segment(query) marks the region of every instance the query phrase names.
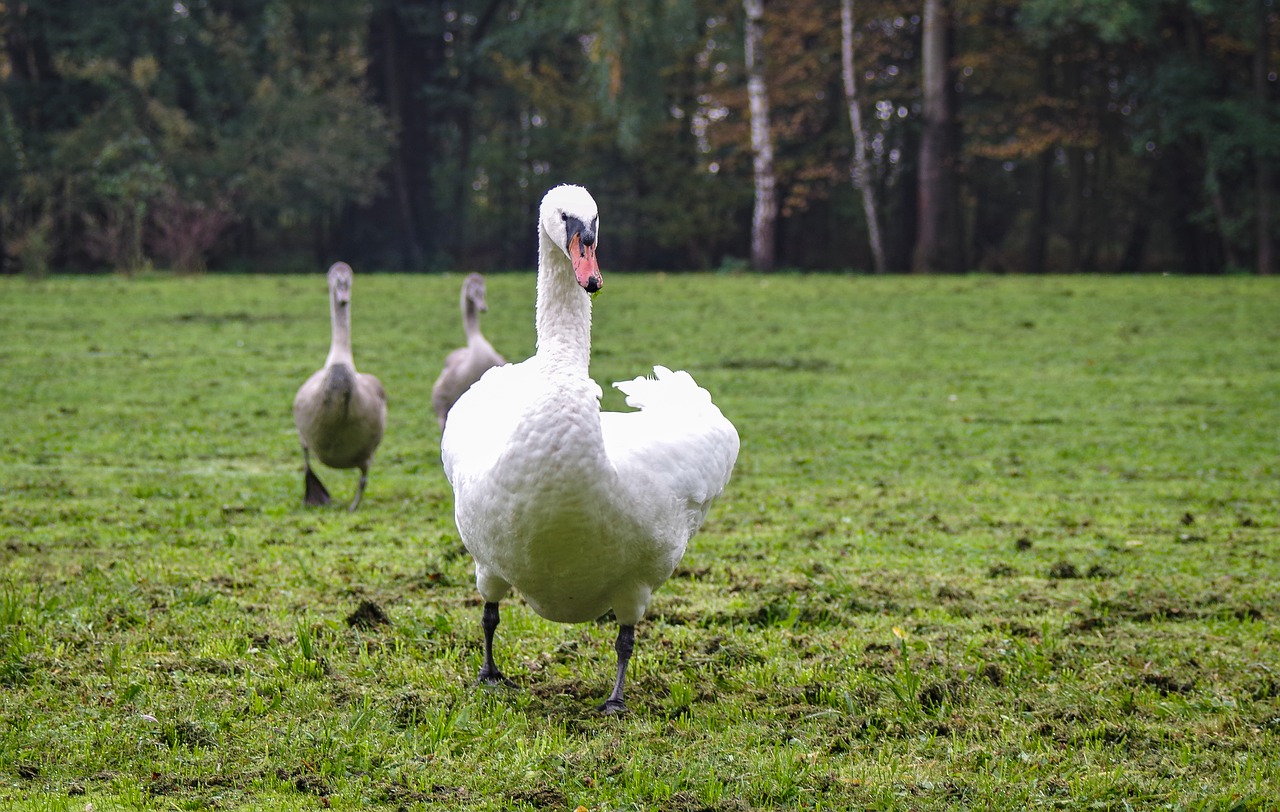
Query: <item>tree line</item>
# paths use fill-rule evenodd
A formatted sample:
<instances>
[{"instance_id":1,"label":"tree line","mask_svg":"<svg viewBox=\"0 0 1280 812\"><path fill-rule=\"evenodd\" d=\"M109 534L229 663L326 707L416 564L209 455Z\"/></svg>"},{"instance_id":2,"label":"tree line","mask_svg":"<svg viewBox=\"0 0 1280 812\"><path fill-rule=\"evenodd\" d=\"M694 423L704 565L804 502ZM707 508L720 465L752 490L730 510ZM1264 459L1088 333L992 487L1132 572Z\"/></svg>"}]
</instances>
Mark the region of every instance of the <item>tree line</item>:
<instances>
[{"instance_id":1,"label":"tree line","mask_svg":"<svg viewBox=\"0 0 1280 812\"><path fill-rule=\"evenodd\" d=\"M0 271L38 275L54 270L313 270L339 257L369 270L494 270L531 266L536 201L556 182L583 183L600 202L607 264L618 269L812 269L900 271L1272 273L1280 134L1276 0L598 0L132 0L128 3L0 2Z\"/></svg>"}]
</instances>

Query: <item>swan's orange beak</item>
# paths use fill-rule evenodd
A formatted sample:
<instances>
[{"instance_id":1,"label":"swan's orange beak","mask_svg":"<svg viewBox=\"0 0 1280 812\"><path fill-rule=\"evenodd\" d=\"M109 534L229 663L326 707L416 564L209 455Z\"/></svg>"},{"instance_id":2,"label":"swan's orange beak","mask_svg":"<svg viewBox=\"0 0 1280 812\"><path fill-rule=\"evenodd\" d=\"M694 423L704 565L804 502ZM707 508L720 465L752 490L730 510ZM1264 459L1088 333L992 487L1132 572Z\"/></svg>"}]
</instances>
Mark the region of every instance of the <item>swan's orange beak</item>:
<instances>
[{"instance_id":1,"label":"swan's orange beak","mask_svg":"<svg viewBox=\"0 0 1280 812\"><path fill-rule=\"evenodd\" d=\"M594 243L588 245L583 243L579 234L575 234L570 238L569 249L570 257L577 281L588 293L595 293L603 287L603 281L596 257L596 248Z\"/></svg>"}]
</instances>

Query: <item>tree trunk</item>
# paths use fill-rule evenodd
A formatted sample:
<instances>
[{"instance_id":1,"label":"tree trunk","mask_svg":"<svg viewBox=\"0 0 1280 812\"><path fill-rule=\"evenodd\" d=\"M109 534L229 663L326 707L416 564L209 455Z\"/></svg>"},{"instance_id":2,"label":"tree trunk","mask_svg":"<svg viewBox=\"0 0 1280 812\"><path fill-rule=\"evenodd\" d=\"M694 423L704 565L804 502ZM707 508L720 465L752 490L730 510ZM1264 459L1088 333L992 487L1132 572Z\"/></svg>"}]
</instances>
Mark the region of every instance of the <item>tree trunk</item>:
<instances>
[{"instance_id":1,"label":"tree trunk","mask_svg":"<svg viewBox=\"0 0 1280 812\"><path fill-rule=\"evenodd\" d=\"M774 266L776 221L777 217L776 182L767 90L764 74L763 43L763 0L743 0L746 16L745 48L755 188L755 199L752 224L752 265L758 271L771 271Z\"/></svg>"},{"instance_id":2,"label":"tree trunk","mask_svg":"<svg viewBox=\"0 0 1280 812\"><path fill-rule=\"evenodd\" d=\"M1255 151L1256 215L1256 272L1260 275L1271 275L1274 271L1274 243L1272 233L1272 220L1271 173L1269 162L1259 146ZM1255 0L1256 18L1256 40L1253 83L1255 110L1262 111L1268 110L1268 55L1269 49L1267 0Z\"/></svg>"},{"instance_id":3,"label":"tree trunk","mask_svg":"<svg viewBox=\"0 0 1280 812\"><path fill-rule=\"evenodd\" d=\"M1067 183L1067 198L1065 232L1067 239L1067 270L1073 273L1077 273L1087 270L1082 263L1082 257L1085 251L1085 243L1088 238L1085 227L1086 207L1089 203L1086 193L1088 186L1086 153L1083 148L1065 145L1064 149L1068 176Z\"/></svg>"},{"instance_id":4,"label":"tree trunk","mask_svg":"<svg viewBox=\"0 0 1280 812\"><path fill-rule=\"evenodd\" d=\"M423 154L433 154L422 121L440 114L416 101L419 88L438 55L423 45L421 37L403 15L398 4L385 0L376 4L369 20L368 40L369 46L368 80L373 96L386 112L397 132L397 139L384 172L385 186L375 199L347 225L337 241L339 250L361 250L346 244L351 239L358 245L363 241L378 243L377 261L390 267L419 270L438 250L428 225L436 222L436 215L429 198L424 200L419 190L431 187L431 165L416 158Z\"/></svg>"},{"instance_id":5,"label":"tree trunk","mask_svg":"<svg viewBox=\"0 0 1280 812\"><path fill-rule=\"evenodd\" d=\"M854 142L854 156L851 169L853 185L861 194L875 270L876 274L883 274L887 270L879 219L875 185L866 151L866 135L861 115L854 64L854 15L853 0L842 0L842 69L845 95Z\"/></svg>"},{"instance_id":6,"label":"tree trunk","mask_svg":"<svg viewBox=\"0 0 1280 812\"><path fill-rule=\"evenodd\" d=\"M1034 198L1032 202L1032 219L1027 250L1026 271L1035 274L1042 274L1046 272L1047 247L1050 234L1050 207L1052 183L1052 170L1054 155L1052 149L1046 148L1036 159L1035 167Z\"/></svg>"},{"instance_id":7,"label":"tree trunk","mask_svg":"<svg viewBox=\"0 0 1280 812\"><path fill-rule=\"evenodd\" d=\"M1205 149L1206 165L1206 174L1204 186L1209 196L1227 266L1233 271L1241 266L1231 235L1230 217L1217 168L1217 160L1212 147L1207 145Z\"/></svg>"},{"instance_id":8,"label":"tree trunk","mask_svg":"<svg viewBox=\"0 0 1280 812\"><path fill-rule=\"evenodd\" d=\"M405 248L402 260L408 268L420 268L423 262L424 251L417 233L417 224L410 196L408 174L406 167L409 160L405 153L405 146L398 138L389 167L393 197ZM388 8L381 16L380 22L385 50L384 76L388 113L398 129L403 127L404 115L402 99L405 89L399 74L399 63L397 24L394 10Z\"/></svg>"},{"instance_id":9,"label":"tree trunk","mask_svg":"<svg viewBox=\"0 0 1280 812\"><path fill-rule=\"evenodd\" d=\"M959 252L958 211L953 210L956 205L951 93L949 88L948 41L950 18L947 0L924 0L922 51L923 99L923 124L920 151L918 189L919 222L913 268L918 273L962 270L963 258Z\"/></svg>"},{"instance_id":10,"label":"tree trunk","mask_svg":"<svg viewBox=\"0 0 1280 812\"><path fill-rule=\"evenodd\" d=\"M1154 213L1148 209L1158 199L1162 169L1159 160L1148 159L1148 174L1144 189L1140 199L1127 207L1132 214L1132 221L1122 254L1116 269L1122 273L1139 273L1143 269Z\"/></svg>"}]
</instances>

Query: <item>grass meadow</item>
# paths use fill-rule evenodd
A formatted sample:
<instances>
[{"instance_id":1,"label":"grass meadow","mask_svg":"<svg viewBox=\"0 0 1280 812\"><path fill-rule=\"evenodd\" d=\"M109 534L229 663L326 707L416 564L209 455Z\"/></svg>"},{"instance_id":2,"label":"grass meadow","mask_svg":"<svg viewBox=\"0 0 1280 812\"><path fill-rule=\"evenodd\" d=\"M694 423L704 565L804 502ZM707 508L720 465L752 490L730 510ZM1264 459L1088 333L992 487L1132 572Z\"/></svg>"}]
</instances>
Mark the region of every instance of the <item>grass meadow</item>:
<instances>
[{"instance_id":1,"label":"grass meadow","mask_svg":"<svg viewBox=\"0 0 1280 812\"><path fill-rule=\"evenodd\" d=\"M481 606L453 519L428 393L446 351L460 343L459 276L356 275L352 308L356 366L380 377L390 395L389 424L360 511L347 513L357 474L319 469L335 500L329 509L303 509L301 459L289 409L297 386L324 361L330 336L324 275L0 279L0 808L22 812L110 810L621 810L1278 809L1280 760L1280 283L1266 279L609 275L595 306L593 376L604 384L644 373L655 363L689 370L739 428L743 446L732 483L638 629L625 717L597 715L613 676L615 624L554 625L513 599L505 601L496 654L518 689L477 689ZM485 333L509 359L533 352L533 274L491 275Z\"/></svg>"}]
</instances>

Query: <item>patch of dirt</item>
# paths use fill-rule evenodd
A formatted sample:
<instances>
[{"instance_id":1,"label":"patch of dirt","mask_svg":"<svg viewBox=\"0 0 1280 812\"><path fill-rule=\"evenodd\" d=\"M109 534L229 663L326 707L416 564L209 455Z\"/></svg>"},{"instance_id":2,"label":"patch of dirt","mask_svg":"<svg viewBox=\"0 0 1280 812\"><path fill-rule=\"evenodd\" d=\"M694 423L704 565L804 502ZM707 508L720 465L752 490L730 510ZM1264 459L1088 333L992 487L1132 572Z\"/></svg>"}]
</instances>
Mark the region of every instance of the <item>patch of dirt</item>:
<instances>
[{"instance_id":1,"label":"patch of dirt","mask_svg":"<svg viewBox=\"0 0 1280 812\"><path fill-rule=\"evenodd\" d=\"M513 806L521 804L526 804L540 809L551 808L559 809L568 808L567 800L563 792L556 788L545 785L511 793L508 797Z\"/></svg>"},{"instance_id":2,"label":"patch of dirt","mask_svg":"<svg viewBox=\"0 0 1280 812\"><path fill-rule=\"evenodd\" d=\"M384 610L376 603L366 599L361 602L355 611L346 618L347 625L354 628L368 629L383 625L390 626L391 620Z\"/></svg>"},{"instance_id":3,"label":"patch of dirt","mask_svg":"<svg viewBox=\"0 0 1280 812\"><path fill-rule=\"evenodd\" d=\"M966 588L943 584L936 592L936 597L942 601L958 601L973 600L974 594Z\"/></svg>"},{"instance_id":4,"label":"patch of dirt","mask_svg":"<svg viewBox=\"0 0 1280 812\"><path fill-rule=\"evenodd\" d=\"M652 610L646 613L646 622L655 625L659 623L671 626L683 626L697 624L715 625L713 621L708 621L707 616L686 607L676 607L668 605L664 607ZM725 619L721 618L719 622L723 623Z\"/></svg>"},{"instance_id":5,"label":"patch of dirt","mask_svg":"<svg viewBox=\"0 0 1280 812\"><path fill-rule=\"evenodd\" d=\"M804 620L809 611L795 603L780 600L761 605L756 610L748 612L741 618L750 625L761 628L770 626L787 624L798 625ZM809 616L808 620L817 619Z\"/></svg>"},{"instance_id":6,"label":"patch of dirt","mask_svg":"<svg viewBox=\"0 0 1280 812\"><path fill-rule=\"evenodd\" d=\"M710 567L699 567L695 568L683 566L679 566L672 574L671 578L676 579L685 579L697 581L704 579L709 575L711 571Z\"/></svg>"},{"instance_id":7,"label":"patch of dirt","mask_svg":"<svg viewBox=\"0 0 1280 812\"><path fill-rule=\"evenodd\" d=\"M1047 578L1056 580L1069 579L1076 579L1080 577L1079 572L1075 566L1069 562L1064 560L1056 563L1051 566L1047 573Z\"/></svg>"},{"instance_id":8,"label":"patch of dirt","mask_svg":"<svg viewBox=\"0 0 1280 812\"><path fill-rule=\"evenodd\" d=\"M186 312L176 315L173 320L180 323L225 324L234 322L243 324L273 322L288 322L295 321L297 317L281 314L253 314L243 311L236 311L225 313L214 313Z\"/></svg>"},{"instance_id":9,"label":"patch of dirt","mask_svg":"<svg viewBox=\"0 0 1280 812\"><path fill-rule=\"evenodd\" d=\"M217 743L213 734L201 725L184 720L165 726L158 734L162 742L172 747L177 746L183 746L193 748L211 748Z\"/></svg>"},{"instance_id":10,"label":"patch of dirt","mask_svg":"<svg viewBox=\"0 0 1280 812\"><path fill-rule=\"evenodd\" d=\"M244 673L244 668L237 664L210 657L201 657L191 662L191 667L195 672L224 676L237 676Z\"/></svg>"},{"instance_id":11,"label":"patch of dirt","mask_svg":"<svg viewBox=\"0 0 1280 812\"><path fill-rule=\"evenodd\" d=\"M928 711L933 711L947 704L958 705L964 701L965 685L962 680L953 678L940 682L933 682L921 688L917 698L922 708Z\"/></svg>"},{"instance_id":12,"label":"patch of dirt","mask_svg":"<svg viewBox=\"0 0 1280 812\"><path fill-rule=\"evenodd\" d=\"M185 794L194 789L210 789L239 786L251 780L255 776L240 774L235 776L212 773L207 773L197 776L173 776L160 773L154 773L149 788L152 794L159 795Z\"/></svg>"},{"instance_id":13,"label":"patch of dirt","mask_svg":"<svg viewBox=\"0 0 1280 812\"><path fill-rule=\"evenodd\" d=\"M1094 615L1090 615L1082 618L1068 625L1065 629L1069 632L1089 632L1104 628L1110 625L1108 620L1102 617Z\"/></svg>"},{"instance_id":14,"label":"patch of dirt","mask_svg":"<svg viewBox=\"0 0 1280 812\"><path fill-rule=\"evenodd\" d=\"M422 697L412 692L400 695L395 699L393 707L393 717L399 727L404 728L414 727L426 716L424 712L427 706Z\"/></svg>"},{"instance_id":15,"label":"patch of dirt","mask_svg":"<svg viewBox=\"0 0 1280 812\"><path fill-rule=\"evenodd\" d=\"M412 804L429 804L442 803L451 806L458 804L469 795L465 788L455 787L448 787L441 785L432 785L429 791L414 790L398 784L385 784L380 788L375 797L380 802L397 804L397 809L403 810Z\"/></svg>"},{"instance_id":16,"label":"patch of dirt","mask_svg":"<svg viewBox=\"0 0 1280 812\"><path fill-rule=\"evenodd\" d=\"M978 675L983 678L990 684L995 687L1002 687L1005 682L1005 675L1003 670L995 663L988 663L979 670Z\"/></svg>"},{"instance_id":17,"label":"patch of dirt","mask_svg":"<svg viewBox=\"0 0 1280 812\"><path fill-rule=\"evenodd\" d=\"M664 809L673 812L745 812L751 808L748 804L737 799L728 799L719 801L715 806L706 806L691 793L685 792L676 792L663 805Z\"/></svg>"},{"instance_id":18,"label":"patch of dirt","mask_svg":"<svg viewBox=\"0 0 1280 812\"><path fill-rule=\"evenodd\" d=\"M237 593L251 588L255 585L250 581L243 581L224 576L216 576L205 581L208 585L226 593Z\"/></svg>"},{"instance_id":19,"label":"patch of dirt","mask_svg":"<svg viewBox=\"0 0 1280 812\"><path fill-rule=\"evenodd\" d=\"M329 795L331 791L328 781L322 777L309 773L293 776L293 785L296 790L303 793L312 794L323 797ZM278 773L278 777L282 780L289 780L290 776Z\"/></svg>"},{"instance_id":20,"label":"patch of dirt","mask_svg":"<svg viewBox=\"0 0 1280 812\"><path fill-rule=\"evenodd\" d=\"M990 566L987 571L988 578L997 578L1012 577L1018 575L1018 571L1015 567L1003 562L998 562Z\"/></svg>"},{"instance_id":21,"label":"patch of dirt","mask_svg":"<svg viewBox=\"0 0 1280 812\"><path fill-rule=\"evenodd\" d=\"M1034 639L1038 638L1040 634L1039 630L1025 624L1011 621L1003 621L996 626L1004 633L1013 638Z\"/></svg>"},{"instance_id":22,"label":"patch of dirt","mask_svg":"<svg viewBox=\"0 0 1280 812\"><path fill-rule=\"evenodd\" d=\"M1140 684L1153 688L1166 697L1171 694L1185 695L1194 691L1195 685L1193 681L1183 681L1167 675L1151 673L1141 675Z\"/></svg>"},{"instance_id":23,"label":"patch of dirt","mask_svg":"<svg viewBox=\"0 0 1280 812\"><path fill-rule=\"evenodd\" d=\"M1104 602L1096 612L1084 615L1068 628L1087 631L1125 621L1136 623L1193 621L1213 618L1246 621L1265 621L1268 615L1256 606L1245 603L1233 604L1216 594L1205 594L1193 600L1160 592L1146 593L1124 593Z\"/></svg>"},{"instance_id":24,"label":"patch of dirt","mask_svg":"<svg viewBox=\"0 0 1280 812\"><path fill-rule=\"evenodd\" d=\"M832 369L835 365L824 359L788 357L755 358L726 359L721 362L720 367L726 369L765 370L822 372Z\"/></svg>"},{"instance_id":25,"label":"patch of dirt","mask_svg":"<svg viewBox=\"0 0 1280 812\"><path fill-rule=\"evenodd\" d=\"M534 681L527 689L529 694L542 700L551 700L568 698L576 701L587 702L593 700L603 689L598 685L590 685L582 680ZM638 685L633 681L625 687L631 689L637 689ZM632 694L638 693L638 690L628 690L627 695L629 699ZM607 694L606 690L600 697L601 702Z\"/></svg>"}]
</instances>

